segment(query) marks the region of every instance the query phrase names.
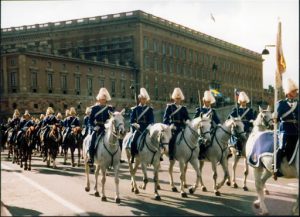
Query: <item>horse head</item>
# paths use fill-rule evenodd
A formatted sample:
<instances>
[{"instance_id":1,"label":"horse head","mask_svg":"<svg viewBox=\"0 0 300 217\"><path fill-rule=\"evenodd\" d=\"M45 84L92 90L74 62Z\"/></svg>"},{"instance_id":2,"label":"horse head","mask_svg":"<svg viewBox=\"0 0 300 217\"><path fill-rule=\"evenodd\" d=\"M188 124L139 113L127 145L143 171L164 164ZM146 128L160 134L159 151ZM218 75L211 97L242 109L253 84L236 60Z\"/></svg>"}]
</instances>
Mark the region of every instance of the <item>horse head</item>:
<instances>
[{"instance_id":1,"label":"horse head","mask_svg":"<svg viewBox=\"0 0 300 217\"><path fill-rule=\"evenodd\" d=\"M259 114L258 114L256 119L253 123L254 126L262 126L267 129L272 129L272 128L274 124L272 116L272 113L269 104L266 110L263 110L259 105Z\"/></svg>"},{"instance_id":2,"label":"horse head","mask_svg":"<svg viewBox=\"0 0 300 217\"><path fill-rule=\"evenodd\" d=\"M244 125L242 121L240 116L236 118L234 118L231 116L230 115L230 119L225 122L228 127L230 127L231 131L231 135L232 135L238 138L239 139L244 140L248 139L246 137L246 132L244 130Z\"/></svg>"},{"instance_id":3,"label":"horse head","mask_svg":"<svg viewBox=\"0 0 300 217\"><path fill-rule=\"evenodd\" d=\"M168 148L172 135L172 127L165 124L159 123L155 123L157 124L149 125L148 128L149 132L151 141L155 141L152 143L157 144L158 144L161 149L162 149L162 153L164 152L168 152Z\"/></svg>"},{"instance_id":4,"label":"horse head","mask_svg":"<svg viewBox=\"0 0 300 217\"><path fill-rule=\"evenodd\" d=\"M206 143L212 142L211 141L211 133L210 135L211 129L211 115L204 115L201 112L200 116L192 120L191 124L190 122L190 127L195 130L198 131L199 136L204 139Z\"/></svg>"},{"instance_id":5,"label":"horse head","mask_svg":"<svg viewBox=\"0 0 300 217\"><path fill-rule=\"evenodd\" d=\"M77 127L72 128L72 132L74 135L78 135L81 134L82 129L81 128L80 126L75 126Z\"/></svg>"},{"instance_id":6,"label":"horse head","mask_svg":"<svg viewBox=\"0 0 300 217\"><path fill-rule=\"evenodd\" d=\"M119 139L123 139L126 133L125 128L125 123L123 115L125 113L125 109L124 109L120 112L116 112L118 111L112 112L109 111L110 119L109 118L109 123L111 123L112 131L113 135L117 137ZM109 125L105 126L108 127L109 127Z\"/></svg>"}]
</instances>

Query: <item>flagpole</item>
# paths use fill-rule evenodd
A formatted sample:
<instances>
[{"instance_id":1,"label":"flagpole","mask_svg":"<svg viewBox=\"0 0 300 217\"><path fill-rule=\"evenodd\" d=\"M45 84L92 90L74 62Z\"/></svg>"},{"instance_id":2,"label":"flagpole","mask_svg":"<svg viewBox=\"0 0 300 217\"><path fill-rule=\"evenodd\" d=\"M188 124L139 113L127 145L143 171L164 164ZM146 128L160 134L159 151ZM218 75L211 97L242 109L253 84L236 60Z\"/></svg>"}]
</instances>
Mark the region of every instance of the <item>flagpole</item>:
<instances>
[{"instance_id":1,"label":"flagpole","mask_svg":"<svg viewBox=\"0 0 300 217\"><path fill-rule=\"evenodd\" d=\"M278 72L276 69L275 75L275 79L274 96L274 115L275 119L274 124L274 128L273 132L274 134L273 139L274 148L273 146L274 152L273 151L274 165L274 173L276 173L278 168L277 167L276 162L277 164L277 153L276 155L277 147L277 125L278 127L277 120L277 113L276 104L278 100L278 89L277 85L276 76Z\"/></svg>"}]
</instances>

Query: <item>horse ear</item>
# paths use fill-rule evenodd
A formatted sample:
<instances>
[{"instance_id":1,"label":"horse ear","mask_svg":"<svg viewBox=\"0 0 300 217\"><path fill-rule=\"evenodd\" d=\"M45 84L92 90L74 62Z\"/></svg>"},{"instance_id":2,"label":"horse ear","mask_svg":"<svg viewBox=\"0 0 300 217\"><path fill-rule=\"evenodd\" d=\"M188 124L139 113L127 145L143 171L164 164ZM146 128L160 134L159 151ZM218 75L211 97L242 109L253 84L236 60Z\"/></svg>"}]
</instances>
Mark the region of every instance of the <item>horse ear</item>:
<instances>
[{"instance_id":1,"label":"horse ear","mask_svg":"<svg viewBox=\"0 0 300 217\"><path fill-rule=\"evenodd\" d=\"M113 115L113 112L109 111L108 112L110 117L114 116Z\"/></svg>"},{"instance_id":2,"label":"horse ear","mask_svg":"<svg viewBox=\"0 0 300 217\"><path fill-rule=\"evenodd\" d=\"M259 112L262 112L263 110L259 105Z\"/></svg>"},{"instance_id":3,"label":"horse ear","mask_svg":"<svg viewBox=\"0 0 300 217\"><path fill-rule=\"evenodd\" d=\"M271 112L271 108L268 104L267 109L267 111Z\"/></svg>"},{"instance_id":4,"label":"horse ear","mask_svg":"<svg viewBox=\"0 0 300 217\"><path fill-rule=\"evenodd\" d=\"M199 117L202 118L203 117L203 113L201 112Z\"/></svg>"},{"instance_id":5,"label":"horse ear","mask_svg":"<svg viewBox=\"0 0 300 217\"><path fill-rule=\"evenodd\" d=\"M230 119L234 119L235 118L231 115L230 114Z\"/></svg>"},{"instance_id":6,"label":"horse ear","mask_svg":"<svg viewBox=\"0 0 300 217\"><path fill-rule=\"evenodd\" d=\"M120 113L122 115L126 114L125 113L125 109L123 108Z\"/></svg>"}]
</instances>

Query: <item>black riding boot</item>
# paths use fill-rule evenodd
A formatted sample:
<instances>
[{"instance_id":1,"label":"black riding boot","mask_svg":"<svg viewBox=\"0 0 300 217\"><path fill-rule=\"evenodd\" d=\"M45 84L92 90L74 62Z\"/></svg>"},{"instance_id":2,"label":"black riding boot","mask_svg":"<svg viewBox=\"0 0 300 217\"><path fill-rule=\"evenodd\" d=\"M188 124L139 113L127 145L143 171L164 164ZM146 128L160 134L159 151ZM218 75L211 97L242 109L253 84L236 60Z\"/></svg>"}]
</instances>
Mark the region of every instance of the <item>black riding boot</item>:
<instances>
[{"instance_id":1,"label":"black riding boot","mask_svg":"<svg viewBox=\"0 0 300 217\"><path fill-rule=\"evenodd\" d=\"M203 160L205 157L205 153L206 149L205 144L201 143L199 148L200 148L198 159L201 160Z\"/></svg>"},{"instance_id":2,"label":"black riding boot","mask_svg":"<svg viewBox=\"0 0 300 217\"><path fill-rule=\"evenodd\" d=\"M277 177L281 177L282 175L282 173L280 171L280 167L283 156L283 150L281 149L279 149L276 154L276 164L277 172L274 172L273 176L274 180L277 180Z\"/></svg>"}]
</instances>

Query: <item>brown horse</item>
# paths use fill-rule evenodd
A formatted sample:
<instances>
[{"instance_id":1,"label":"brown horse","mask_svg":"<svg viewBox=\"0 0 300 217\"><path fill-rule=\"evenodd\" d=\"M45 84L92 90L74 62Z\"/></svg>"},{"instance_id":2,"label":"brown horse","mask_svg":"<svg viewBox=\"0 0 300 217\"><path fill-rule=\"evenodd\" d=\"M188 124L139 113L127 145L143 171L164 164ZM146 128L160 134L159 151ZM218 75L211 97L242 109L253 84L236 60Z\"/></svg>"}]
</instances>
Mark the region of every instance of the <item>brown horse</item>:
<instances>
[{"instance_id":1,"label":"brown horse","mask_svg":"<svg viewBox=\"0 0 300 217\"><path fill-rule=\"evenodd\" d=\"M51 125L53 126L47 126L50 127L50 131L49 134L44 136L44 141L43 139L44 144L45 158L47 162L47 167L51 166L50 165L50 159L53 163L53 168L56 168L56 165L55 160L57 156L59 145L58 147L59 142L62 138L60 130L56 125Z\"/></svg>"},{"instance_id":2,"label":"brown horse","mask_svg":"<svg viewBox=\"0 0 300 217\"><path fill-rule=\"evenodd\" d=\"M21 164L20 166L22 169L23 165L23 161L24 163L24 170L31 170L31 166L32 152L34 145L33 140L35 132L35 127L31 125L21 137L20 140L20 152L21 158L20 162Z\"/></svg>"},{"instance_id":3,"label":"brown horse","mask_svg":"<svg viewBox=\"0 0 300 217\"><path fill-rule=\"evenodd\" d=\"M76 148L78 149L78 166L80 166L80 158L83 140L83 137L81 133L82 129L78 126L71 129L73 130L67 135L64 144L65 142L64 148L63 146L64 154L64 165L66 165L68 154L68 150L70 147L71 155L71 163L73 168L75 165L74 153Z\"/></svg>"}]
</instances>

